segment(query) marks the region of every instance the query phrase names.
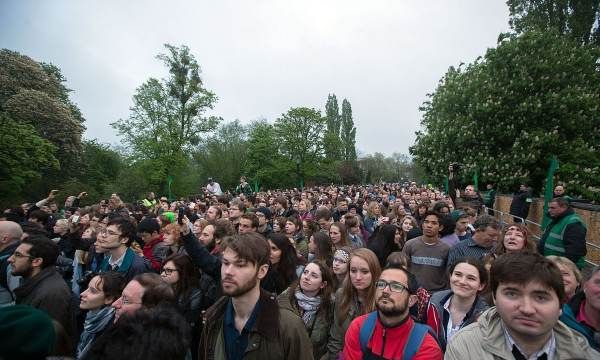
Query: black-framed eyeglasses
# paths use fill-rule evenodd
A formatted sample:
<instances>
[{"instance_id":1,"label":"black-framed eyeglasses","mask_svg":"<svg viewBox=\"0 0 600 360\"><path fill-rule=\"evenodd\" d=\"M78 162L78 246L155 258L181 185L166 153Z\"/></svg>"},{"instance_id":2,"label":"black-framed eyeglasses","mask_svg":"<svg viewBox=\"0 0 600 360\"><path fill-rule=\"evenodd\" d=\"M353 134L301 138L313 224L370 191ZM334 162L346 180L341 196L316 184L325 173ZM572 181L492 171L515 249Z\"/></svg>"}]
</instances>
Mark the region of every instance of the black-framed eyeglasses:
<instances>
[{"instance_id":1,"label":"black-framed eyeglasses","mask_svg":"<svg viewBox=\"0 0 600 360\"><path fill-rule=\"evenodd\" d=\"M384 280L378 280L375 285L378 290L383 290L387 287L389 286L391 291L394 292L399 293L405 290L407 290L407 286L404 285L398 282L392 281L389 282Z\"/></svg>"},{"instance_id":2,"label":"black-framed eyeglasses","mask_svg":"<svg viewBox=\"0 0 600 360\"><path fill-rule=\"evenodd\" d=\"M167 275L171 275L174 272L178 271L177 269L165 268L163 268L162 271L164 273Z\"/></svg>"}]
</instances>

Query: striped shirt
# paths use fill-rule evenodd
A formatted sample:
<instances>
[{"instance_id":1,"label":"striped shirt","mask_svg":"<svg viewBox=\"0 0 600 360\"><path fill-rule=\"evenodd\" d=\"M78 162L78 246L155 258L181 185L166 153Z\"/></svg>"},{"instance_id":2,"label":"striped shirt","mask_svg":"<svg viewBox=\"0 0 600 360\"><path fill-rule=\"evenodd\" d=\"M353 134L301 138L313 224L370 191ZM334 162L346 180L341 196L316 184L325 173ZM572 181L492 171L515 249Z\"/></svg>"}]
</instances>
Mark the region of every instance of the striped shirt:
<instances>
[{"instance_id":1,"label":"striped shirt","mask_svg":"<svg viewBox=\"0 0 600 360\"><path fill-rule=\"evenodd\" d=\"M477 259L482 260L486 254L494 253L494 247L485 248L477 244L472 238L469 238L463 241L462 241L455 245L451 248L448 256L447 267L449 268L457 259L469 257Z\"/></svg>"}]
</instances>

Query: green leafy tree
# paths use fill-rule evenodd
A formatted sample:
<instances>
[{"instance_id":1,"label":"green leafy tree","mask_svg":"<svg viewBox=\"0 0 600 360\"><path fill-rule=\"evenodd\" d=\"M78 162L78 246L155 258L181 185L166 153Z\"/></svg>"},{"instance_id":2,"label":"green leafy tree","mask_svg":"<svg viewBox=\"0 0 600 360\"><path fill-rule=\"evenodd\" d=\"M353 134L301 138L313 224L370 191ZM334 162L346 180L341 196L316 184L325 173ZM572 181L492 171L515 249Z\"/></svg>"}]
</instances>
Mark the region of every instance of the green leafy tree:
<instances>
[{"instance_id":1,"label":"green leafy tree","mask_svg":"<svg viewBox=\"0 0 600 360\"><path fill-rule=\"evenodd\" d=\"M342 159L343 152L344 152L342 140L340 139L341 121L337 99L335 94L329 94L328 97L325 108L326 118L326 128L323 140L326 159L333 163Z\"/></svg>"},{"instance_id":2,"label":"green leafy tree","mask_svg":"<svg viewBox=\"0 0 600 360\"><path fill-rule=\"evenodd\" d=\"M263 119L250 124L248 133L246 161L244 167L244 171L256 187L273 188L279 187L281 184L278 180L283 178L280 173L280 169L282 169L282 158L279 153L277 137L274 126Z\"/></svg>"},{"instance_id":3,"label":"green leafy tree","mask_svg":"<svg viewBox=\"0 0 600 360\"><path fill-rule=\"evenodd\" d=\"M71 101L69 96L70 90L65 87L66 80L59 68L51 64L37 62L29 57L3 48L0 52L0 114L15 122L19 130L15 130L21 136L25 138L26 129L34 128L38 137L48 141L54 146L50 147L43 146L44 150L49 151L48 158L59 161L49 166L43 166L36 170L41 176L27 177L29 180L27 188L22 188L21 196L25 198L34 197L46 192L50 187L54 187L67 180L80 175L82 146L81 139L84 128L83 124L84 120L77 106ZM6 169L11 173L18 170Z\"/></svg>"},{"instance_id":4,"label":"green leafy tree","mask_svg":"<svg viewBox=\"0 0 600 360\"><path fill-rule=\"evenodd\" d=\"M554 154L559 158L560 168L557 175L560 180L566 181L571 189L586 197L599 199L600 183L596 175L600 168L600 159L597 155L600 132L600 74L597 63L600 53L598 48L581 46L565 37L554 33L530 31L522 35L503 38L496 49L489 49L484 57L465 67L450 68L435 91L423 105L422 131L418 132L416 141L410 150L416 162L432 180L439 184L447 173L449 163L457 161L463 163L463 172L468 177L477 172L481 181L495 182L503 189L511 189L523 182L531 184L534 188L541 189L550 158Z\"/></svg>"},{"instance_id":5,"label":"green leafy tree","mask_svg":"<svg viewBox=\"0 0 600 360\"><path fill-rule=\"evenodd\" d=\"M356 160L356 150L355 145L356 127L355 129L352 113L352 109L350 103L347 99L344 99L342 104L341 127L341 139L343 146L343 160L352 162Z\"/></svg>"},{"instance_id":6,"label":"green leafy tree","mask_svg":"<svg viewBox=\"0 0 600 360\"><path fill-rule=\"evenodd\" d=\"M118 132L135 161L143 161L148 172L143 175L148 178L151 188L166 189L168 176L175 178L175 182L179 181L185 174L193 147L199 144L202 135L214 129L220 119L213 116L204 116L206 110L212 109L217 99L215 94L204 88L200 75L200 68L195 58L187 46L176 47L166 43L167 54L160 54L156 57L163 62L169 71L169 77L161 80L150 78L136 90L130 117L111 124Z\"/></svg>"},{"instance_id":7,"label":"green leafy tree","mask_svg":"<svg viewBox=\"0 0 600 360\"><path fill-rule=\"evenodd\" d=\"M57 99L50 97L47 93L36 90L24 89L8 99L4 104L5 113L11 118L21 124L28 124L33 126L41 137L53 143L57 148L56 156L60 163L62 176L72 176L77 174L77 169L82 161L80 155L82 150L81 139L84 128L79 121L73 115L70 108Z\"/></svg>"},{"instance_id":8,"label":"green leafy tree","mask_svg":"<svg viewBox=\"0 0 600 360\"><path fill-rule=\"evenodd\" d=\"M51 142L39 136L36 130L32 125L19 123L0 112L0 152L0 193L2 194L0 204L4 206L14 205L16 201L24 200L22 194L25 187L29 182L42 178L45 170L59 169L59 162L54 156L56 148Z\"/></svg>"},{"instance_id":9,"label":"green leafy tree","mask_svg":"<svg viewBox=\"0 0 600 360\"><path fill-rule=\"evenodd\" d=\"M294 172L301 172L295 176L302 178L315 176L318 173L319 165L323 156L323 138L326 126L326 121L319 111L311 108L301 107L296 108L292 108L275 121L274 127L276 136L279 146L279 151L281 155L286 161L288 168L288 174L294 174Z\"/></svg>"},{"instance_id":10,"label":"green leafy tree","mask_svg":"<svg viewBox=\"0 0 600 360\"><path fill-rule=\"evenodd\" d=\"M567 35L580 44L591 44L600 45L600 0L508 0L509 14L510 18L509 23L517 33L521 33L532 30L539 31L555 31L561 34Z\"/></svg>"},{"instance_id":11,"label":"green leafy tree","mask_svg":"<svg viewBox=\"0 0 600 360\"><path fill-rule=\"evenodd\" d=\"M194 156L201 170L202 178L205 179L210 176L217 179L223 190L230 189L234 189L239 182L240 176L244 175L243 167L246 161L248 154L247 134L248 129L237 120L220 125L215 134L202 141Z\"/></svg>"}]
</instances>

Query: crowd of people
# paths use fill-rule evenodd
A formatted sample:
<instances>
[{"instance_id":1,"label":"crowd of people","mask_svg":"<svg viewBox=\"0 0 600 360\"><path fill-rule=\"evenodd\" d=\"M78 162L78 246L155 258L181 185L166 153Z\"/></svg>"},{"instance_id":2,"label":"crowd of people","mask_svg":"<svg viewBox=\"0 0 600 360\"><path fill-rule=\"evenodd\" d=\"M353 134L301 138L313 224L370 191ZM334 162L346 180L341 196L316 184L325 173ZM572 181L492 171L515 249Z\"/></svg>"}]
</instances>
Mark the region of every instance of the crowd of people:
<instances>
[{"instance_id":1,"label":"crowd of people","mask_svg":"<svg viewBox=\"0 0 600 360\"><path fill-rule=\"evenodd\" d=\"M85 206L86 192L68 197L61 207L54 189L43 200L6 209L0 216L0 359L42 359L49 357L84 359L565 359L600 359L600 269L595 267L585 279L581 272L585 255L585 227L569 206L569 201L559 196L550 201L549 212L552 220L538 244L523 223L502 223L484 209L494 205L488 193L482 195L471 185L449 194L413 183L358 186L325 186L254 193L243 177L233 193L224 192L211 177L202 194L187 199L173 200L150 193L141 201L125 204L116 193L106 200Z\"/></svg>"}]
</instances>

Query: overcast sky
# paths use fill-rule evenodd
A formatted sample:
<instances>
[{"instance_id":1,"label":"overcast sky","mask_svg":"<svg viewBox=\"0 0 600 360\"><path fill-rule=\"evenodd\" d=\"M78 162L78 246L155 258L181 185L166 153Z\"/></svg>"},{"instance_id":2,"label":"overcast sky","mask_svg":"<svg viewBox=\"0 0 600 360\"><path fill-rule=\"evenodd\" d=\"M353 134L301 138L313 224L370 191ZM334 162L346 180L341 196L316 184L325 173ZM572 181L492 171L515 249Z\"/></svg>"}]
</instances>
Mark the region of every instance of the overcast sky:
<instances>
[{"instance_id":1,"label":"overcast sky","mask_svg":"<svg viewBox=\"0 0 600 360\"><path fill-rule=\"evenodd\" d=\"M133 93L148 77L166 77L166 70L154 57L165 43L189 45L202 69L205 86L220 97L213 112L227 121L239 119L243 124L262 117L272 122L291 107L306 106L323 110L328 94L335 93L340 104L344 97L351 102L357 133L357 147L361 153L408 153L408 148L414 141L421 117L418 108L433 90L449 66L471 62L496 44L499 33L508 31L508 11L504 0L288 1L284 0L244 1L55 1L1 0L0 5L0 47L18 51L39 61L51 62L60 67L86 120L86 138L97 138L103 142L115 144L120 140L108 123L128 116Z\"/></svg>"}]
</instances>

